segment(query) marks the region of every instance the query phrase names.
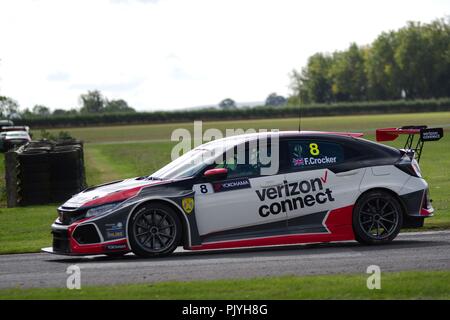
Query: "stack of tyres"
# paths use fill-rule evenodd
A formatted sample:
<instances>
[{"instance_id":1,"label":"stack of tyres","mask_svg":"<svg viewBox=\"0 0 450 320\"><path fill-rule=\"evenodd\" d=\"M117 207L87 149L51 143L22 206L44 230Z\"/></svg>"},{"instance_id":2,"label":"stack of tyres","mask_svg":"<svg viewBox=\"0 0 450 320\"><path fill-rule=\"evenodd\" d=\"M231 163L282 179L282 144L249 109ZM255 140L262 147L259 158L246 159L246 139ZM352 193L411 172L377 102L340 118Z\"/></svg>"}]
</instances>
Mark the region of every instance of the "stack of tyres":
<instances>
[{"instance_id":1,"label":"stack of tyres","mask_svg":"<svg viewBox=\"0 0 450 320\"><path fill-rule=\"evenodd\" d=\"M68 145L64 146L57 146L49 153L51 170L50 169L51 202L61 202L65 201L75 194L82 190L84 187L84 177L82 149L80 145Z\"/></svg>"},{"instance_id":2,"label":"stack of tyres","mask_svg":"<svg viewBox=\"0 0 450 320\"><path fill-rule=\"evenodd\" d=\"M37 204L59 203L65 201L75 194L86 188L84 167L83 150L82 142L76 141L57 143L45 141L32 142L6 154L6 181L8 206L11 207L18 205L23 206Z\"/></svg>"},{"instance_id":3,"label":"stack of tyres","mask_svg":"<svg viewBox=\"0 0 450 320\"><path fill-rule=\"evenodd\" d=\"M85 172L84 159L83 142L78 140L72 139L63 139L65 140L60 140L56 143L55 148L61 150L65 148L67 149L72 148L77 150L78 161L76 163L76 167L71 168L78 173L76 174L78 181L78 190L76 193L87 188ZM71 197L65 197L65 201Z\"/></svg>"},{"instance_id":4,"label":"stack of tyres","mask_svg":"<svg viewBox=\"0 0 450 320\"><path fill-rule=\"evenodd\" d=\"M26 150L18 154L17 159L18 159L17 174L17 184L18 204L22 205L41 204L48 203L50 196L50 171L49 154L46 150L32 149L30 150Z\"/></svg>"}]
</instances>

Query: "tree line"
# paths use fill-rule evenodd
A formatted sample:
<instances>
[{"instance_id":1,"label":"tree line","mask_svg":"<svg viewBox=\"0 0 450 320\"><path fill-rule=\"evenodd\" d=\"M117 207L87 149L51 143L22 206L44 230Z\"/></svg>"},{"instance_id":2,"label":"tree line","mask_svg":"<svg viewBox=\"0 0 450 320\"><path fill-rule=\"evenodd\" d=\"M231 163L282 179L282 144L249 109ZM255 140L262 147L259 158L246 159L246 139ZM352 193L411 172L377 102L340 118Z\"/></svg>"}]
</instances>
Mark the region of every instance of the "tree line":
<instances>
[{"instance_id":1,"label":"tree line","mask_svg":"<svg viewBox=\"0 0 450 320\"><path fill-rule=\"evenodd\" d=\"M88 113L62 116L25 118L14 120L16 125L28 125L34 128L97 126L105 125L142 124L180 122L189 122L200 119L204 121L238 120L249 119L264 119L298 117L299 109L291 106L262 106L258 107L243 107L231 109L207 108L191 110L161 111L145 112L123 113ZM306 105L302 107L302 117L320 116L381 114L396 113L439 112L450 111L450 98L439 98L441 99L384 101L372 102L354 102Z\"/></svg>"},{"instance_id":2,"label":"tree line","mask_svg":"<svg viewBox=\"0 0 450 320\"><path fill-rule=\"evenodd\" d=\"M136 113L135 109L128 105L126 101L122 99L110 100L103 95L99 90L94 90L80 95L79 100L80 108L73 108L68 110L62 109L58 109L52 110L44 105L38 104L31 108L26 108L21 110L17 101L9 97L0 96L0 118L16 119L23 118L27 119L39 117L63 116L84 115L97 115L115 113ZM266 99L264 106L273 107L277 107L286 105L288 99L276 93L270 93ZM218 103L219 109L226 110L232 110L237 108L237 104L232 98L227 98Z\"/></svg>"},{"instance_id":3,"label":"tree line","mask_svg":"<svg viewBox=\"0 0 450 320\"><path fill-rule=\"evenodd\" d=\"M20 113L24 118L35 116L49 116L54 115L58 116L82 114L90 114L113 113L131 113L136 112L134 108L130 107L126 101L122 99L110 100L106 97L98 90L93 90L79 96L80 109L73 108L69 110L60 109L56 109L52 111L47 107L42 105L36 105L30 110L26 109Z\"/></svg>"},{"instance_id":4,"label":"tree line","mask_svg":"<svg viewBox=\"0 0 450 320\"><path fill-rule=\"evenodd\" d=\"M0 96L0 117L11 119L27 118L42 117L61 116L82 115L86 114L131 113L137 112L123 99L116 99L110 100L106 97L98 90L93 90L79 96L80 108L73 108L68 110L62 109L58 109L52 110L44 105L37 104L31 108L26 108L21 111L18 102L10 97Z\"/></svg>"},{"instance_id":5,"label":"tree line","mask_svg":"<svg viewBox=\"0 0 450 320\"><path fill-rule=\"evenodd\" d=\"M430 23L410 22L404 27L396 31L384 32L375 39L370 45L362 46L352 43L347 50L330 53L317 53L309 57L307 64L301 71L293 70L290 75L293 94L289 99L291 104L327 103L357 101L375 101L406 99L424 99L445 97L450 95L450 17L435 20Z\"/></svg>"}]
</instances>

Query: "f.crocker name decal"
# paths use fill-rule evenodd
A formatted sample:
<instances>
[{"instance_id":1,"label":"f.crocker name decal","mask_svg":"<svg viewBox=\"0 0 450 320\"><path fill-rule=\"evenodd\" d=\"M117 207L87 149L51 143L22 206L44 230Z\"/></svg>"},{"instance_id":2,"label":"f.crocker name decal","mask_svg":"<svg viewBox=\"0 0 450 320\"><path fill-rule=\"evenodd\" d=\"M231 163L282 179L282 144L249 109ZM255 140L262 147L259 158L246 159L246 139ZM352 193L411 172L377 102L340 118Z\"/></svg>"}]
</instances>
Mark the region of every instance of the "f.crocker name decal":
<instances>
[{"instance_id":1,"label":"f.crocker name decal","mask_svg":"<svg viewBox=\"0 0 450 320\"><path fill-rule=\"evenodd\" d=\"M271 214L277 215L282 212L297 210L299 208L310 207L319 204L335 201L331 189L327 188L324 189L323 183L326 183L327 179L327 173L324 177L290 183L288 183L285 179L283 184L275 187L270 187L255 191L261 203L267 199L274 200L286 197L286 200L275 201L269 205L265 204L260 206L258 212L261 217L267 217Z\"/></svg>"}]
</instances>

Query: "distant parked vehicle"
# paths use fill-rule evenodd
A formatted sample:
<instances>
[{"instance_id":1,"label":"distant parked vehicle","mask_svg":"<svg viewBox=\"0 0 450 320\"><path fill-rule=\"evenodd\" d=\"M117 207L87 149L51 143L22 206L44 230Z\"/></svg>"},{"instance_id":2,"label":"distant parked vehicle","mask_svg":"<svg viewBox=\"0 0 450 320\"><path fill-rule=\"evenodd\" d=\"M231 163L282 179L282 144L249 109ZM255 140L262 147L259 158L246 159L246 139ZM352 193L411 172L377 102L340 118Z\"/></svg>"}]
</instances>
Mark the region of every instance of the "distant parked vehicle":
<instances>
[{"instance_id":1,"label":"distant parked vehicle","mask_svg":"<svg viewBox=\"0 0 450 320\"><path fill-rule=\"evenodd\" d=\"M0 127L14 126L14 123L10 120L0 120Z\"/></svg>"},{"instance_id":2,"label":"distant parked vehicle","mask_svg":"<svg viewBox=\"0 0 450 320\"><path fill-rule=\"evenodd\" d=\"M22 145L31 141L30 134L26 131L6 131L0 133L0 150L4 152L5 152L14 147Z\"/></svg>"},{"instance_id":3,"label":"distant parked vehicle","mask_svg":"<svg viewBox=\"0 0 450 320\"><path fill-rule=\"evenodd\" d=\"M28 133L29 133L29 127L27 126L1 126L0 132L13 131L24 131Z\"/></svg>"}]
</instances>

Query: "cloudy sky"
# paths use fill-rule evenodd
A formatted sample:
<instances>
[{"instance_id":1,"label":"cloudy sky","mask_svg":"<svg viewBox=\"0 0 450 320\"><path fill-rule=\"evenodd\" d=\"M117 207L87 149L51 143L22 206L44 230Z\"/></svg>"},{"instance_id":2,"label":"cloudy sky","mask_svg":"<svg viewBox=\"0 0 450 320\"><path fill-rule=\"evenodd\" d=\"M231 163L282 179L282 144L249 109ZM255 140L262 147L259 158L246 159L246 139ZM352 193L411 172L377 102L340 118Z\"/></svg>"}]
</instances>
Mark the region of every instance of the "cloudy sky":
<instances>
[{"instance_id":1,"label":"cloudy sky","mask_svg":"<svg viewBox=\"0 0 450 320\"><path fill-rule=\"evenodd\" d=\"M239 102L263 101L270 92L288 95L289 72L304 65L308 56L318 51L331 51L345 49L353 40L359 44L369 44L380 32L401 27L409 20L428 22L438 17L450 14L450 0L381 0L373 1L351 0L329 1L267 0L11 0L0 0L0 95L10 96L18 101L22 108L43 104L53 109L78 107L78 96L88 90L99 89L110 99L123 98L138 110L162 110L216 104L224 98L230 97Z\"/></svg>"}]
</instances>

